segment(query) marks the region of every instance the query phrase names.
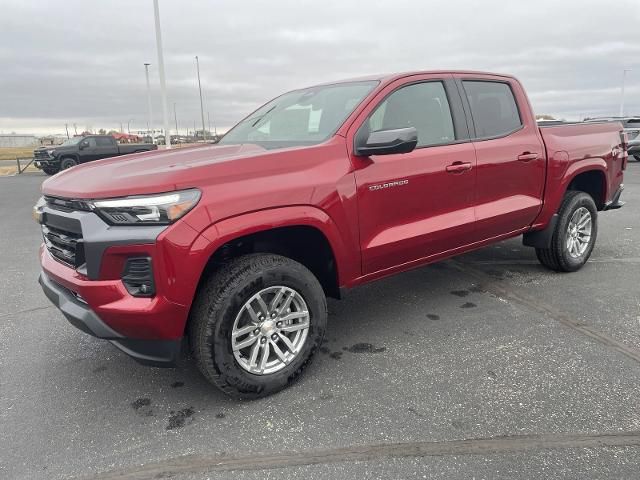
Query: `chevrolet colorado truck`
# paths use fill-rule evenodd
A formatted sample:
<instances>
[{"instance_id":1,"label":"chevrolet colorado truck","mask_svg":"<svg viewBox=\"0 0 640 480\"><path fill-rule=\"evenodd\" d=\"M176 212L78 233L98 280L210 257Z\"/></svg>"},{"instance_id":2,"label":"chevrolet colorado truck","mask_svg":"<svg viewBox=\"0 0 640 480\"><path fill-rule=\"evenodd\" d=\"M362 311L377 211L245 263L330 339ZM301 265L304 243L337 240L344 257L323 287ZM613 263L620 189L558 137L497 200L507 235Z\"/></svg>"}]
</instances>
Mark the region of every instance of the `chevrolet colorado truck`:
<instances>
[{"instance_id":1,"label":"chevrolet colorado truck","mask_svg":"<svg viewBox=\"0 0 640 480\"><path fill-rule=\"evenodd\" d=\"M52 146L40 147L34 151L34 165L49 175L55 174L79 164L100 159L153 150L157 150L157 145L140 143L136 144L119 144L112 135L91 135L89 136L79 136L69 139L59 146Z\"/></svg>"},{"instance_id":2,"label":"chevrolet colorado truck","mask_svg":"<svg viewBox=\"0 0 640 480\"><path fill-rule=\"evenodd\" d=\"M574 272L586 263L596 243L598 213L621 207L622 180L628 159L626 135L618 122L538 127L525 91L514 77L476 72L433 71L374 77L321 85L286 93L250 114L213 146L138 154L125 163L112 158L78 166L45 181L33 215L41 225L44 242L39 252L42 269L39 281L46 295L73 325L89 334L107 340L143 364L165 366L174 364L182 349L189 348L204 376L226 393L241 397L260 397L282 389L298 378L322 342L327 322L327 296L340 298L349 288L520 235L545 267L561 272Z\"/></svg>"}]
</instances>

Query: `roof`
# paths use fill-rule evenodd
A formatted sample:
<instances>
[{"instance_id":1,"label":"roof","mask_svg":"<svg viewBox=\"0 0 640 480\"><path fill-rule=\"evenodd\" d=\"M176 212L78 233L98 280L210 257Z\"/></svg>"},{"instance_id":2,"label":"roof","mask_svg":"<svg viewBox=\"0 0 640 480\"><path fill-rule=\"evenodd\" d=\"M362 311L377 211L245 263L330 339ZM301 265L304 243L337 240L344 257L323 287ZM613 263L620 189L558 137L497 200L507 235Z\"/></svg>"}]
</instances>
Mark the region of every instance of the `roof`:
<instances>
[{"instance_id":1,"label":"roof","mask_svg":"<svg viewBox=\"0 0 640 480\"><path fill-rule=\"evenodd\" d=\"M425 70L423 71L412 71L387 74L370 75L333 81L325 82L313 86L331 85L340 83L353 82L376 81L387 83L402 78L420 75L451 75L455 74L460 75L486 75L502 77L511 79L515 77L505 74L491 72L467 70Z\"/></svg>"}]
</instances>

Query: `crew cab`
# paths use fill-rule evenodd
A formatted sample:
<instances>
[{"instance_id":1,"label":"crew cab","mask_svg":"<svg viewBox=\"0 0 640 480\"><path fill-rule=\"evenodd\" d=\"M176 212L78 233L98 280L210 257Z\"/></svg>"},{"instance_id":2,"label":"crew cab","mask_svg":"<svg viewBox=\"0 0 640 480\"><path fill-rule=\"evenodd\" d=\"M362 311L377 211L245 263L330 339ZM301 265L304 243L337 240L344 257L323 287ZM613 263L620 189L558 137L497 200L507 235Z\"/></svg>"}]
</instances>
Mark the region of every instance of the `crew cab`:
<instances>
[{"instance_id":1,"label":"crew cab","mask_svg":"<svg viewBox=\"0 0 640 480\"><path fill-rule=\"evenodd\" d=\"M473 72L431 71L372 77L310 87L286 93L250 114L213 146L138 154L125 163L113 159L79 166L45 181L34 214L42 229L44 241L39 253L42 269L39 281L46 295L72 324L89 334L107 340L143 364L171 366L184 348L190 348L204 376L230 395L256 398L282 389L299 377L322 342L327 322L327 296L340 298L353 287L520 235L545 267L561 272L578 271L587 261L596 243L598 213L622 207L623 174L629 157L621 124L613 122L538 127L525 91L512 76Z\"/></svg>"},{"instance_id":2,"label":"crew cab","mask_svg":"<svg viewBox=\"0 0 640 480\"><path fill-rule=\"evenodd\" d=\"M59 146L48 146L39 148L34 151L35 166L51 176L61 170L65 170L79 164L100 159L147 151L156 150L158 146L150 143L119 144L112 135L90 135L88 136L77 136L69 139Z\"/></svg>"}]
</instances>

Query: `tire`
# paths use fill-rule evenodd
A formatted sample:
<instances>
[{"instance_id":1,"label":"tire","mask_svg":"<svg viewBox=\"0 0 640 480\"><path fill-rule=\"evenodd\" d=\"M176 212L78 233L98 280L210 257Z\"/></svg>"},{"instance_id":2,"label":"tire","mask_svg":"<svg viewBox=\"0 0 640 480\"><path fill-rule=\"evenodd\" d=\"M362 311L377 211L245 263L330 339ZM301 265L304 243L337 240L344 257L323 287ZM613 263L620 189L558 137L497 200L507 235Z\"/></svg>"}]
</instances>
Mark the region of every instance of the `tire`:
<instances>
[{"instance_id":1,"label":"tire","mask_svg":"<svg viewBox=\"0 0 640 480\"><path fill-rule=\"evenodd\" d=\"M562 272L571 272L579 270L588 260L594 247L597 236L597 209L593 199L588 193L577 191L569 191L565 196L558 212L559 216L551 241L551 246L547 248L536 248L536 255L541 264L552 270ZM585 223L588 212L590 229L587 236L587 226L579 230L573 222L581 220ZM569 237L575 237L573 240Z\"/></svg>"},{"instance_id":2,"label":"tire","mask_svg":"<svg viewBox=\"0 0 640 480\"><path fill-rule=\"evenodd\" d=\"M633 156L636 161L640 162L640 155L633 155Z\"/></svg>"},{"instance_id":3,"label":"tire","mask_svg":"<svg viewBox=\"0 0 640 480\"><path fill-rule=\"evenodd\" d=\"M241 398L257 398L267 396L287 387L297 380L321 344L325 332L327 319L327 307L325 295L317 278L304 266L286 257L269 254L251 254L234 259L208 278L199 290L190 316L188 334L193 354L202 373L209 381L229 395ZM275 318L269 315L271 303L282 308L284 316L277 314ZM283 339L277 338L280 334L288 336L289 343L296 345L295 353L287 349ZM266 314L267 318L262 322L250 314L247 304L251 305L257 315ZM275 343L283 354L291 356L286 363L276 356ZM253 335L258 338L244 350L236 350L240 344L251 340ZM281 298L292 298L289 303L275 300L276 292L286 292ZM232 333L242 328L249 329L254 328L252 332L232 337ZM304 317L305 307L308 314L305 319L287 320L286 316ZM261 362L265 349L263 345L268 345L266 364ZM259 294L264 300L262 308L256 299ZM284 329L298 328L296 332L285 332ZM283 330L273 331L279 324ZM299 329L306 322L309 328ZM255 318L256 322L246 322L250 318ZM298 322L287 326L285 322ZM254 348L258 348L258 354L254 355ZM270 302L268 296L273 292ZM266 370L279 368L272 372ZM245 322L241 328L240 322Z\"/></svg>"},{"instance_id":4,"label":"tire","mask_svg":"<svg viewBox=\"0 0 640 480\"><path fill-rule=\"evenodd\" d=\"M43 166L42 169L42 171L48 175L53 175L59 172L60 171L59 167L47 166Z\"/></svg>"},{"instance_id":5,"label":"tire","mask_svg":"<svg viewBox=\"0 0 640 480\"><path fill-rule=\"evenodd\" d=\"M73 167L77 165L77 162L75 158L71 157L66 157L61 159L60 166L60 171L66 170Z\"/></svg>"}]
</instances>

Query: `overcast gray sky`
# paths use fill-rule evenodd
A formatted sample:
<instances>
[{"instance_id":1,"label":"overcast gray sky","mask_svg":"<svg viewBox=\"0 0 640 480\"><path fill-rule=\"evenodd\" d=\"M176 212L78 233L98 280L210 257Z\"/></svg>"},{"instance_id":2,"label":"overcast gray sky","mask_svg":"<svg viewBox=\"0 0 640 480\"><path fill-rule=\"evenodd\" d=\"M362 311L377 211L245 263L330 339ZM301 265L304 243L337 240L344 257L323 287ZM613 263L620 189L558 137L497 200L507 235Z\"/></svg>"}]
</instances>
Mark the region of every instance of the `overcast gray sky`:
<instances>
[{"instance_id":1,"label":"overcast gray sky","mask_svg":"<svg viewBox=\"0 0 640 480\"><path fill-rule=\"evenodd\" d=\"M160 7L170 110L175 102L180 130L184 130L200 119L194 55L199 55L206 109L219 130L224 130L262 103L283 91L321 82L369 74L424 69L476 69L516 74L527 88L536 112L574 119L581 115L618 114L623 68L635 69L627 75L626 114L640 114L640 0L473 1L395 0L271 0L160 0ZM162 120L151 0L67 1L0 0L0 132L64 133L64 123L110 129L130 120L132 130L146 128L146 92L143 62L150 62L155 124L160 127Z\"/></svg>"}]
</instances>

